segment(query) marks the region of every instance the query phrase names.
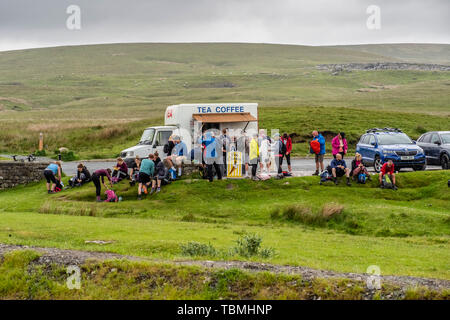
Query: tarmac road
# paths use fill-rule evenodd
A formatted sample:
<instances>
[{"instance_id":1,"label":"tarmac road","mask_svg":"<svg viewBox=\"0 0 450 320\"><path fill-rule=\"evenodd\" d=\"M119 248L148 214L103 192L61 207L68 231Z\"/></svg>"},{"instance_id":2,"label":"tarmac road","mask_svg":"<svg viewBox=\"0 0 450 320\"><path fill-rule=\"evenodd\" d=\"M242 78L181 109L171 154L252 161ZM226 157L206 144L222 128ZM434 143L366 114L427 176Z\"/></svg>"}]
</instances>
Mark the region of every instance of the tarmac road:
<instances>
[{"instance_id":1,"label":"tarmac road","mask_svg":"<svg viewBox=\"0 0 450 320\"><path fill-rule=\"evenodd\" d=\"M313 174L315 170L315 165L314 158L313 157L309 158L295 158L291 159L292 169L294 176L308 176ZM81 161L81 162L85 164L89 171L92 172L99 169L112 168L117 162L109 160L91 160ZM71 176L75 174L77 169L77 166L80 161L73 161L71 162L63 162L62 167L63 171L67 176ZM438 170L442 168L438 166L427 166L427 170ZM325 158L324 163L325 167L331 162L332 158ZM39 158L35 161L53 161L55 160L44 158ZM287 165L285 160L283 163L283 170L287 170ZM367 168L371 173L375 173L372 167ZM402 172L412 171L412 169L402 169ZM348 166L352 161L346 158ZM0 155L0 156L5 157L11 157L8 155Z\"/></svg>"},{"instance_id":2,"label":"tarmac road","mask_svg":"<svg viewBox=\"0 0 450 320\"><path fill-rule=\"evenodd\" d=\"M315 170L315 163L313 158L309 159L301 158L297 158L295 159L291 159L292 169L294 176L308 176L313 174ZM114 167L116 161L102 161L96 160L94 161L83 161L87 168L92 172L99 169L110 168ZM77 165L80 162L67 162L62 164L63 171L66 175L70 176L75 174ZM437 170L442 169L438 166L427 166L427 170ZM330 163L332 159L324 159L324 163L325 167ZM283 163L283 170L287 170L287 166L285 160ZM368 168L370 173L375 173L372 167ZM402 172L411 171L413 169L402 169Z\"/></svg>"}]
</instances>

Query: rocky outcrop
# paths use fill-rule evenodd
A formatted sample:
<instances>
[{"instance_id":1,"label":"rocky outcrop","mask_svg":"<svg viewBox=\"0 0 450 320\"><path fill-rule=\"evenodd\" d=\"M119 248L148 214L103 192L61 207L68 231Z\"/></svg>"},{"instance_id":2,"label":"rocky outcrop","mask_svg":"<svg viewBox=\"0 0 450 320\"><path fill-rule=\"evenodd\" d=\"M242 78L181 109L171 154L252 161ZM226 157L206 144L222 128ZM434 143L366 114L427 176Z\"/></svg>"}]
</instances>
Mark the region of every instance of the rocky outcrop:
<instances>
[{"instance_id":1,"label":"rocky outcrop","mask_svg":"<svg viewBox=\"0 0 450 320\"><path fill-rule=\"evenodd\" d=\"M38 182L45 177L43 177L43 171L48 165L48 163L38 162L30 162L0 161L0 189L11 188L23 184L27 184L33 182Z\"/></svg>"},{"instance_id":2,"label":"rocky outcrop","mask_svg":"<svg viewBox=\"0 0 450 320\"><path fill-rule=\"evenodd\" d=\"M341 72L357 70L367 71L388 70L404 70L427 71L450 71L450 66L445 65L433 64L407 63L378 62L374 63L359 63L337 64L322 64L315 66L319 70L329 71L335 74Z\"/></svg>"}]
</instances>

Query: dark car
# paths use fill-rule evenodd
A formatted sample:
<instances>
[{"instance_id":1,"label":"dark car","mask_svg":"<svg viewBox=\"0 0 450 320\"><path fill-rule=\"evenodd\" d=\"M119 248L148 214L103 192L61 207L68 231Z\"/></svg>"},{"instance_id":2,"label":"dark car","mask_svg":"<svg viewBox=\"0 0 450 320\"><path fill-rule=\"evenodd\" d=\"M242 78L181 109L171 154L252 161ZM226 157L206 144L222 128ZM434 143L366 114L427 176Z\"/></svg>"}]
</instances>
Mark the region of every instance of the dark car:
<instances>
[{"instance_id":1,"label":"dark car","mask_svg":"<svg viewBox=\"0 0 450 320\"><path fill-rule=\"evenodd\" d=\"M450 149L450 131L436 131L432 132L428 132L419 137L417 144L423 149L426 156L427 164L432 165L438 165L442 166L442 169L449 169Z\"/></svg>"}]
</instances>

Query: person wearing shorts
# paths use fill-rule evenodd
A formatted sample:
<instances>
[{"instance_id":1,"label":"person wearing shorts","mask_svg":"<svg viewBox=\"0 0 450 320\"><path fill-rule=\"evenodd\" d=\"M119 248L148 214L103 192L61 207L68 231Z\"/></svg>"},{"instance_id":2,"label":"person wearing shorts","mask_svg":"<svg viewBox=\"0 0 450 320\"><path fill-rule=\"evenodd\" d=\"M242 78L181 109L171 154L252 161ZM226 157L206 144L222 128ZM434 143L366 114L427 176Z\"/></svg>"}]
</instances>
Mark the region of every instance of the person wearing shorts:
<instances>
[{"instance_id":1,"label":"person wearing shorts","mask_svg":"<svg viewBox=\"0 0 450 320\"><path fill-rule=\"evenodd\" d=\"M155 165L153 160L155 158L153 154L150 154L148 158L143 159L141 162L139 174L138 198L138 200L142 200L141 196L143 191L146 195L147 193L147 188L151 182L151 179L154 173Z\"/></svg>"},{"instance_id":2,"label":"person wearing shorts","mask_svg":"<svg viewBox=\"0 0 450 320\"><path fill-rule=\"evenodd\" d=\"M319 175L319 167L320 167L321 172L325 171L324 170L324 163L323 163L325 152L326 154L325 145L325 138L316 130L312 132L313 140L317 140L319 142L320 146L320 150L318 154L315 154L315 158L316 170L314 174L312 175Z\"/></svg>"},{"instance_id":3,"label":"person wearing shorts","mask_svg":"<svg viewBox=\"0 0 450 320\"><path fill-rule=\"evenodd\" d=\"M47 191L49 194L54 193L55 185L56 187L57 181L56 176L58 176L58 181L61 181L61 161L57 161L52 163L45 169L43 173L46 180Z\"/></svg>"},{"instance_id":4,"label":"person wearing shorts","mask_svg":"<svg viewBox=\"0 0 450 320\"><path fill-rule=\"evenodd\" d=\"M351 187L350 178L350 170L347 166L345 160L342 159L342 155L338 153L337 155L336 153L336 158L331 161L332 174L334 181L337 186L338 182L337 178L345 175L347 178L347 185Z\"/></svg>"}]
</instances>

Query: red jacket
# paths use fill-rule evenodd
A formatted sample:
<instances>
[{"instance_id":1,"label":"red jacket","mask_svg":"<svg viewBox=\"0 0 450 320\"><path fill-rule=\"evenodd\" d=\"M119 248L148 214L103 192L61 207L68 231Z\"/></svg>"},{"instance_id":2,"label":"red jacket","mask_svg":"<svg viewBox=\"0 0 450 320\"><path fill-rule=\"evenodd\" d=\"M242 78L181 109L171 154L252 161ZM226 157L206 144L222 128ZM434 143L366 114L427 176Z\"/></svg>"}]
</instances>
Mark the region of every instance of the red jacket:
<instances>
[{"instance_id":1,"label":"red jacket","mask_svg":"<svg viewBox=\"0 0 450 320\"><path fill-rule=\"evenodd\" d=\"M392 164L391 168L388 168L388 164L386 163L384 163L380 171L382 175L389 174L393 174L394 172L394 164Z\"/></svg>"},{"instance_id":2,"label":"red jacket","mask_svg":"<svg viewBox=\"0 0 450 320\"><path fill-rule=\"evenodd\" d=\"M281 137L281 141L286 145L286 153L289 153L290 154L292 150L292 141L291 137L287 136L289 137L285 139L286 138Z\"/></svg>"}]
</instances>

